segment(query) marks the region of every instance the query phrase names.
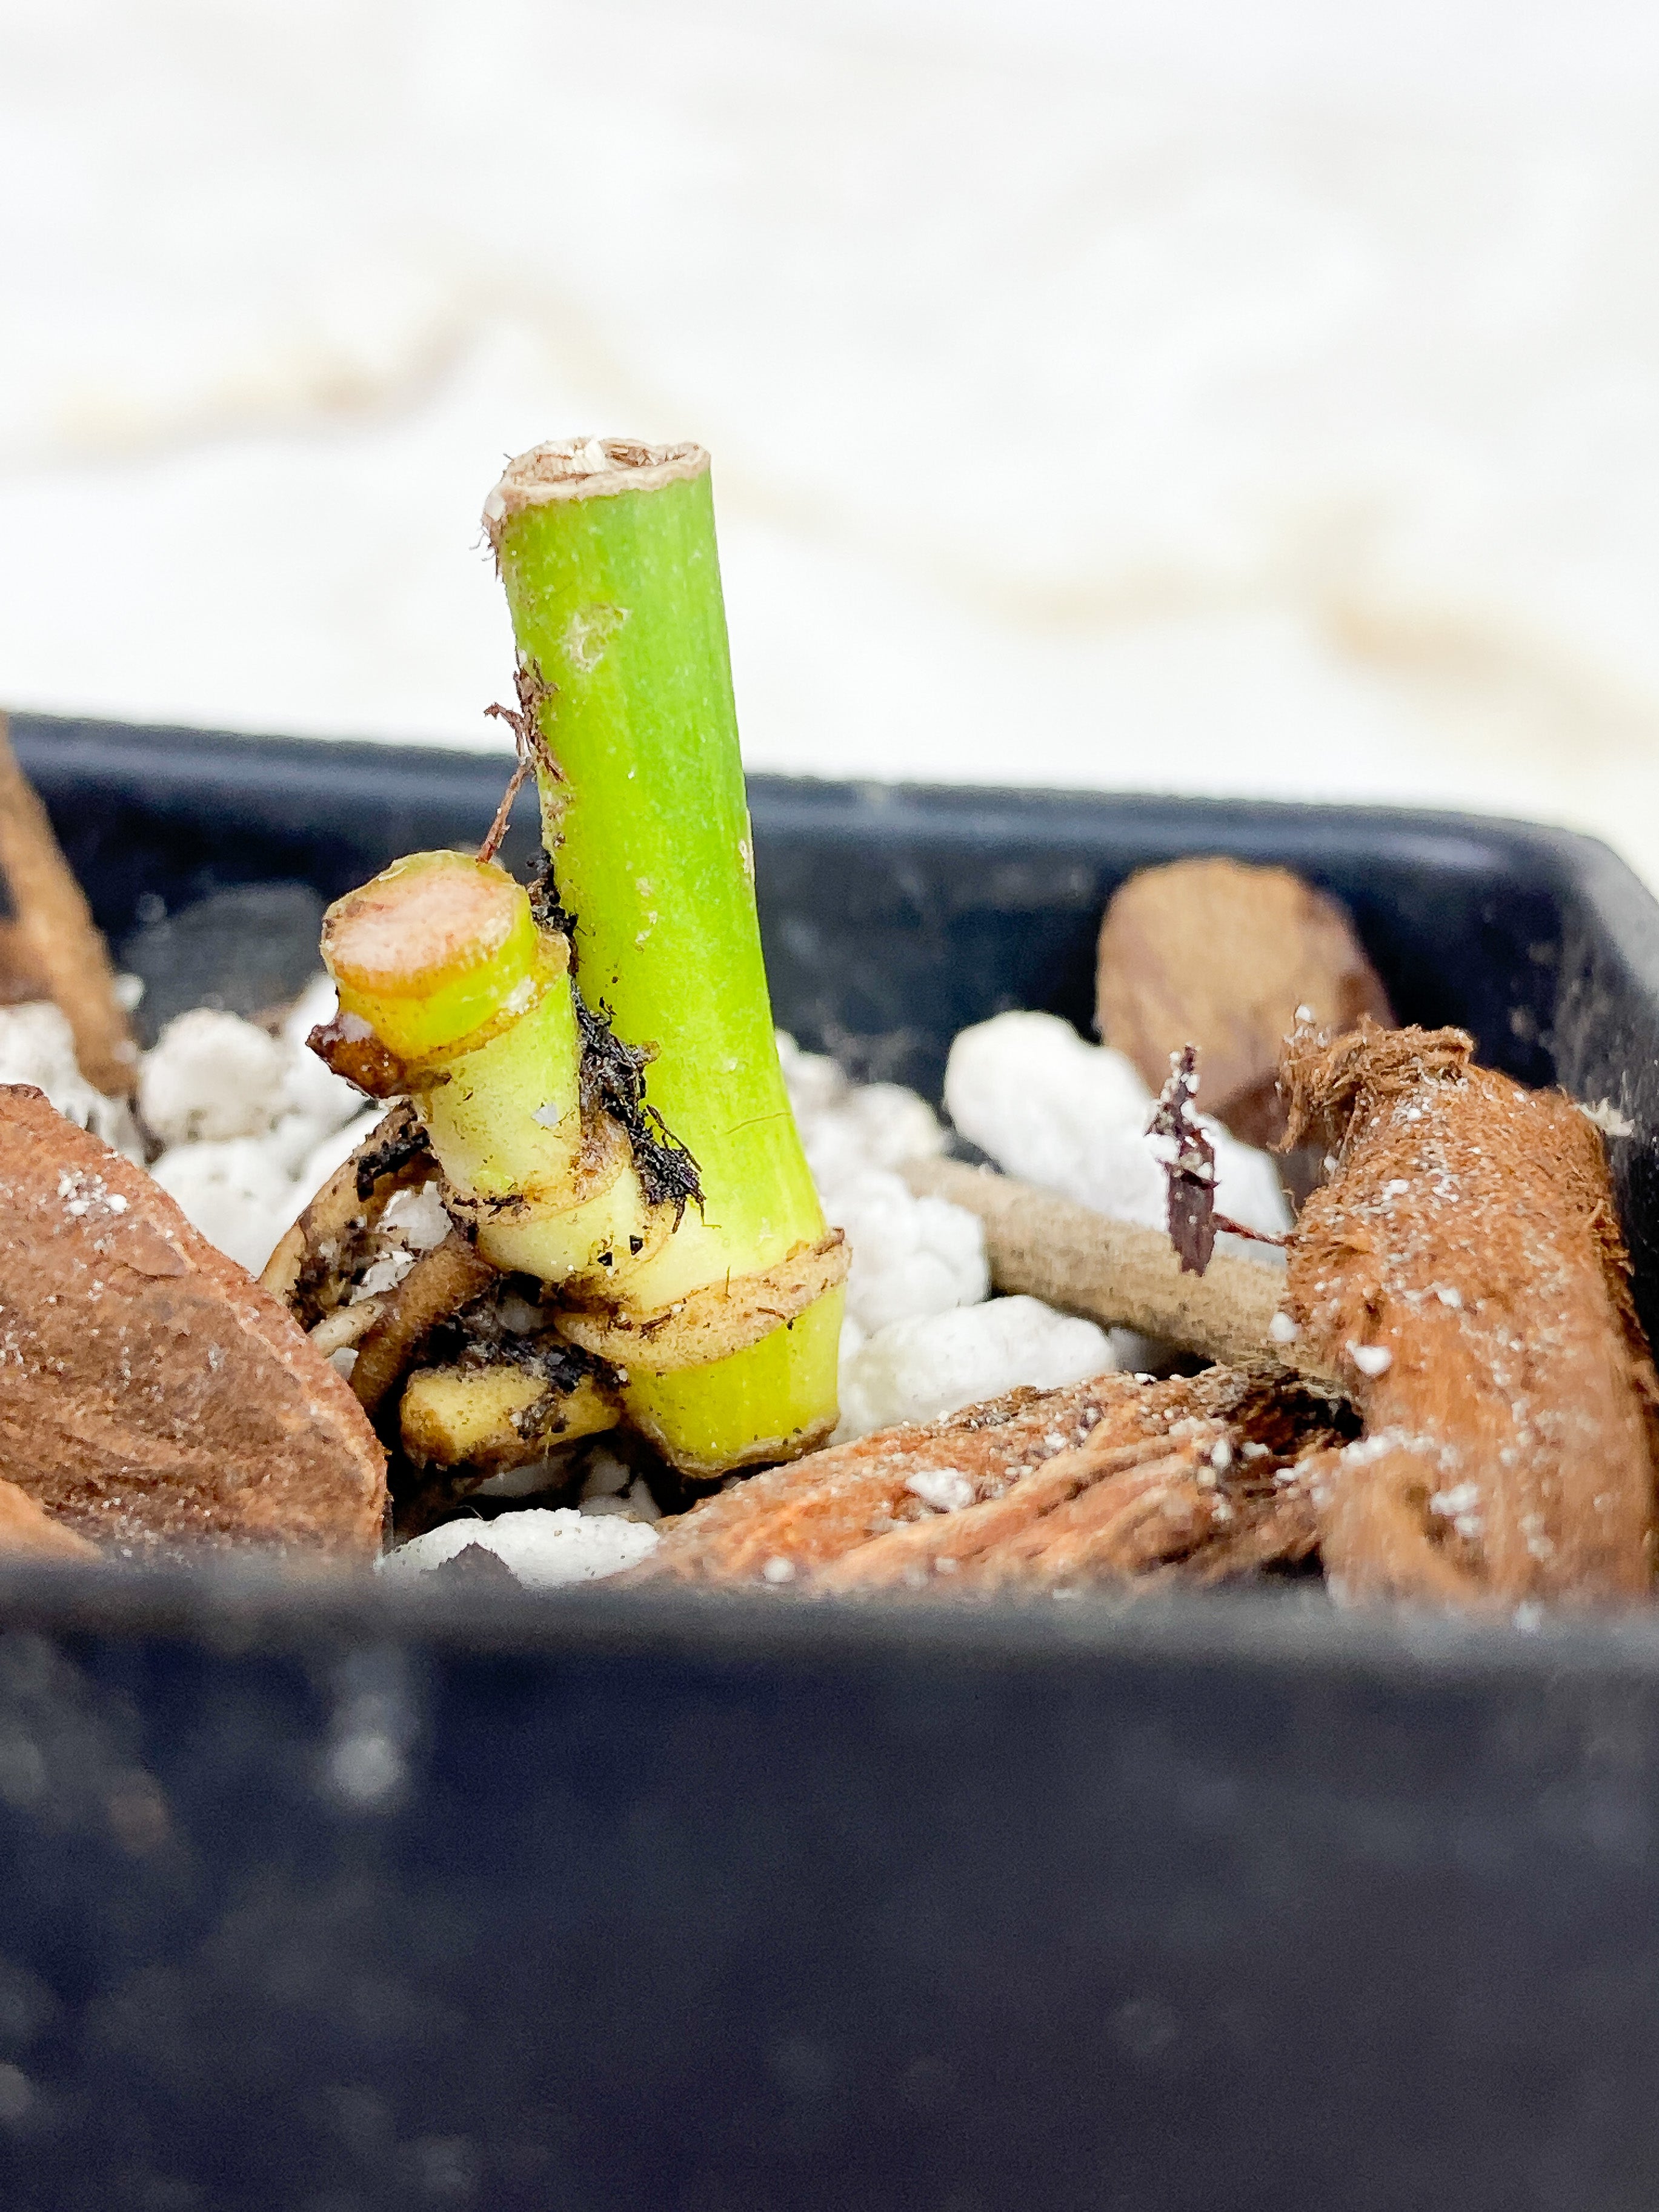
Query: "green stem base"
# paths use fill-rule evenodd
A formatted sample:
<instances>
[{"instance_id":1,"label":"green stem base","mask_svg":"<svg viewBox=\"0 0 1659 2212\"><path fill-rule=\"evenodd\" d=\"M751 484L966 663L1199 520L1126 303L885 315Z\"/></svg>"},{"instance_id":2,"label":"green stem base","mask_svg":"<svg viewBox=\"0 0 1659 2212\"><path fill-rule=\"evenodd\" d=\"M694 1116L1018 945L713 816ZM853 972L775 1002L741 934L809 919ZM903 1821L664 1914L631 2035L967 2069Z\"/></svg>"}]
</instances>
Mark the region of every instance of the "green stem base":
<instances>
[{"instance_id":1,"label":"green stem base","mask_svg":"<svg viewBox=\"0 0 1659 2212\"><path fill-rule=\"evenodd\" d=\"M683 1474L712 1477L739 1465L791 1459L824 1443L837 1420L837 1367L845 1294L838 1286L799 1316L746 1349L708 1364L655 1376L633 1367L621 1393L625 1415Z\"/></svg>"}]
</instances>

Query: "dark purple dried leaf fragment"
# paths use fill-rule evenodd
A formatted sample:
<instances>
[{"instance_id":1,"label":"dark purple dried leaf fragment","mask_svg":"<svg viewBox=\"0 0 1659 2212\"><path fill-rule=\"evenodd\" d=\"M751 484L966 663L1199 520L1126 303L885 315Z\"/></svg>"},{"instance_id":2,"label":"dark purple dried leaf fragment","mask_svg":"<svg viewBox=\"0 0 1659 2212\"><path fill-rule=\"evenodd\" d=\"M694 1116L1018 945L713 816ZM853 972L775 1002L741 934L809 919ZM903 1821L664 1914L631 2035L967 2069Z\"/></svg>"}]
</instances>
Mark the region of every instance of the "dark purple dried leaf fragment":
<instances>
[{"instance_id":1,"label":"dark purple dried leaf fragment","mask_svg":"<svg viewBox=\"0 0 1659 2212\"><path fill-rule=\"evenodd\" d=\"M1162 1140L1162 1161L1167 1182L1169 1232L1183 1271L1202 1275L1209 1264L1216 1237L1214 1147L1196 1115L1194 1101L1198 1086L1197 1048L1190 1044L1171 1057L1171 1071L1148 1125L1148 1133Z\"/></svg>"}]
</instances>

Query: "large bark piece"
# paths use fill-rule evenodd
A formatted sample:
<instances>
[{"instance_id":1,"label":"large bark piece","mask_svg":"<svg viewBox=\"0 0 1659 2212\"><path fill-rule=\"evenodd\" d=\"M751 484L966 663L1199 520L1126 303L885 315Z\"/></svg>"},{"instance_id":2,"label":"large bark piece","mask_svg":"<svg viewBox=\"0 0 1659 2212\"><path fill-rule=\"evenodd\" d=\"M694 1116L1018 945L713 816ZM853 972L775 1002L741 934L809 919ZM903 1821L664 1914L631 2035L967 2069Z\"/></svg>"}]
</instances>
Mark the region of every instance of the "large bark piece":
<instances>
[{"instance_id":1,"label":"large bark piece","mask_svg":"<svg viewBox=\"0 0 1659 2212\"><path fill-rule=\"evenodd\" d=\"M58 1116L37 1090L0 1085L0 1467L57 1520L124 1555L181 1550L198 1541L370 1556L378 1547L386 1497L383 1453L351 1391L279 1304L191 1227L172 1200L141 1170Z\"/></svg>"},{"instance_id":2,"label":"large bark piece","mask_svg":"<svg viewBox=\"0 0 1659 2212\"><path fill-rule=\"evenodd\" d=\"M1600 1133L1560 1091L1533 1091L1472 1062L1473 1042L1459 1030L1389 1032L1364 1024L1334 1042L1308 1032L1292 1040L1283 1071L1293 1139L1310 1133L1339 1148L1335 1173L1304 1207L1291 1253L1285 1301L1306 1349L1349 1381L1366 1434L1315 1471L1322 1559L1331 1581L1353 1597L1406 1596L1437 1601L1635 1598L1649 1594L1653 1516L1654 1366L1636 1315Z\"/></svg>"},{"instance_id":3,"label":"large bark piece","mask_svg":"<svg viewBox=\"0 0 1659 2212\"><path fill-rule=\"evenodd\" d=\"M1284 1378L1216 1369L1157 1383L1120 1374L1045 1393L1024 1389L931 1425L890 1430L750 1479L699 1506L667 1529L659 1547L628 1579L790 1584L815 1591L1057 1589L1174 1570L1207 1582L1309 1557L1316 1540L1313 1512L1297 1463L1334 1449L1346 1432L1341 1409Z\"/></svg>"},{"instance_id":4,"label":"large bark piece","mask_svg":"<svg viewBox=\"0 0 1659 2212\"><path fill-rule=\"evenodd\" d=\"M0 1479L0 1559L24 1555L63 1560L96 1559L100 1555L97 1546L55 1519L15 1482Z\"/></svg>"}]
</instances>

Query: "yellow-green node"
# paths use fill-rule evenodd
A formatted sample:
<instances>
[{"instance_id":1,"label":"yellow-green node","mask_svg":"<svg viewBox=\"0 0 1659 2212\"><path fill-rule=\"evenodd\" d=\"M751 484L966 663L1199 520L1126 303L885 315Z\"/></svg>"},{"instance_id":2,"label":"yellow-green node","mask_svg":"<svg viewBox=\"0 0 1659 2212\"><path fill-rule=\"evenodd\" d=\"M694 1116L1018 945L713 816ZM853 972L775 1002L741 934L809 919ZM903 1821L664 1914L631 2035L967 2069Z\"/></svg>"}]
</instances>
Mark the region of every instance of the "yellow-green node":
<instances>
[{"instance_id":1,"label":"yellow-green node","mask_svg":"<svg viewBox=\"0 0 1659 2212\"><path fill-rule=\"evenodd\" d=\"M711 1474L734 1465L790 1458L825 1442L837 1419L837 1364L846 1293L838 1285L794 1319L742 1351L704 1365L655 1376L631 1364L621 1395L625 1414L677 1467L691 1474Z\"/></svg>"},{"instance_id":2,"label":"yellow-green node","mask_svg":"<svg viewBox=\"0 0 1659 2212\"><path fill-rule=\"evenodd\" d=\"M443 1064L444 1080L422 1091L420 1107L445 1175L459 1192L485 1199L523 1194L537 1204L568 1205L574 1200L584 1143L579 1101L580 1040L567 979L562 939L545 939L548 973L540 994L523 1015L502 1027L483 1044Z\"/></svg>"},{"instance_id":3,"label":"yellow-green node","mask_svg":"<svg viewBox=\"0 0 1659 2212\"><path fill-rule=\"evenodd\" d=\"M498 866L451 851L410 855L331 906L325 917L321 950L345 1012L366 1021L388 1050L404 1061L424 1061L516 1007L520 994L527 1006L537 988L543 947L525 889Z\"/></svg>"},{"instance_id":4,"label":"yellow-green node","mask_svg":"<svg viewBox=\"0 0 1659 2212\"><path fill-rule=\"evenodd\" d=\"M663 1239L667 1225L660 1209L647 1209L635 1171L620 1146L613 1164L606 1166L605 1181L586 1197L562 1207L515 1208L481 1221L477 1248L493 1265L504 1271L528 1273L550 1285L571 1284L605 1294L626 1281L635 1242L647 1253Z\"/></svg>"}]
</instances>

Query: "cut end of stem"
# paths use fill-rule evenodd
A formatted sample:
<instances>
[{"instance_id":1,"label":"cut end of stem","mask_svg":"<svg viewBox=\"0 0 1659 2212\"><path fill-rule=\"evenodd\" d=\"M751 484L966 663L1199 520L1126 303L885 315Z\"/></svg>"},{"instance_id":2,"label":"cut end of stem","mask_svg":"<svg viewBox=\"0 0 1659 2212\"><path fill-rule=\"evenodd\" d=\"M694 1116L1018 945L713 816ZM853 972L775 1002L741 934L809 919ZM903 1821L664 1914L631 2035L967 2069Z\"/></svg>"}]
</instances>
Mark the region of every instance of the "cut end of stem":
<instances>
[{"instance_id":1,"label":"cut end of stem","mask_svg":"<svg viewBox=\"0 0 1659 2212\"><path fill-rule=\"evenodd\" d=\"M579 437L540 444L514 459L485 502L482 520L494 546L498 550L501 531L513 516L532 506L653 490L704 473L710 465L707 451L693 442L654 446L634 441L592 437Z\"/></svg>"},{"instance_id":2,"label":"cut end of stem","mask_svg":"<svg viewBox=\"0 0 1659 2212\"><path fill-rule=\"evenodd\" d=\"M525 890L499 867L452 852L433 852L407 858L329 908L321 940L324 960L339 988L343 1010L368 1019L387 1048L405 1056L420 1056L441 1048L491 1019L535 971L540 942Z\"/></svg>"}]
</instances>

